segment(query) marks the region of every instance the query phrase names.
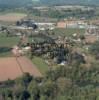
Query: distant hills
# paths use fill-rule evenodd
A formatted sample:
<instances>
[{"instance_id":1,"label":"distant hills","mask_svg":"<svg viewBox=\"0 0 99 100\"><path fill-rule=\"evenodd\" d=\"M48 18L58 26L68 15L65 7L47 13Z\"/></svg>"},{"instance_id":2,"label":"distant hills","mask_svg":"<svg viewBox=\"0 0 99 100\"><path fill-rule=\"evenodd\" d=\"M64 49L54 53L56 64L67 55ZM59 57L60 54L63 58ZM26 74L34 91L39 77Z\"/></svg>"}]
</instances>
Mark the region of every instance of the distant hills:
<instances>
[{"instance_id":1,"label":"distant hills","mask_svg":"<svg viewBox=\"0 0 99 100\"><path fill-rule=\"evenodd\" d=\"M95 5L99 6L99 0L0 0L0 8L3 7L4 8L5 7L9 7L7 8L12 7L20 7L30 5L36 5L34 4L41 5L67 5L65 4L69 5L67 4L78 5Z\"/></svg>"},{"instance_id":2,"label":"distant hills","mask_svg":"<svg viewBox=\"0 0 99 100\"><path fill-rule=\"evenodd\" d=\"M42 4L55 5L63 5L67 4L78 5L99 5L99 0L41 0L39 1L43 3Z\"/></svg>"},{"instance_id":3,"label":"distant hills","mask_svg":"<svg viewBox=\"0 0 99 100\"><path fill-rule=\"evenodd\" d=\"M26 6L32 3L32 0L0 0L0 8L9 7L7 8L14 7L19 7Z\"/></svg>"}]
</instances>

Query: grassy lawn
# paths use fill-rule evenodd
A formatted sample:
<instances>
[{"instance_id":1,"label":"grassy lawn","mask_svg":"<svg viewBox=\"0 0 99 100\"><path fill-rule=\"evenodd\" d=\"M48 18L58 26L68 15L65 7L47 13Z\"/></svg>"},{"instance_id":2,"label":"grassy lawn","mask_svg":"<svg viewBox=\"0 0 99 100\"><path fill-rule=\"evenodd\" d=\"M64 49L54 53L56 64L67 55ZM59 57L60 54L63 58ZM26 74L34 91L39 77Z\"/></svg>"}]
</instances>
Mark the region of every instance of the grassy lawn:
<instances>
[{"instance_id":1,"label":"grassy lawn","mask_svg":"<svg viewBox=\"0 0 99 100\"><path fill-rule=\"evenodd\" d=\"M37 67L43 75L45 74L48 69L48 65L46 64L42 58L38 57L34 57L32 60L33 62Z\"/></svg>"},{"instance_id":2,"label":"grassy lawn","mask_svg":"<svg viewBox=\"0 0 99 100\"><path fill-rule=\"evenodd\" d=\"M63 29L59 28L61 29L58 28L53 31L57 34L55 35L68 36L72 36L74 33L83 34L85 33L85 30L83 29L72 29L74 28Z\"/></svg>"}]
</instances>

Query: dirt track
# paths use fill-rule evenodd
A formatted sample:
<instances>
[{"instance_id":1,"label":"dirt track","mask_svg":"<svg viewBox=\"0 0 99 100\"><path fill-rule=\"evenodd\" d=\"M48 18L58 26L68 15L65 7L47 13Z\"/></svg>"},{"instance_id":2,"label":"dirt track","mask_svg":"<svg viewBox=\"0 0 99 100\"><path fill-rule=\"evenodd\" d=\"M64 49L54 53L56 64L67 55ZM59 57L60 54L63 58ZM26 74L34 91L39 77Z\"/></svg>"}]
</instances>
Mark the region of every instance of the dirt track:
<instances>
[{"instance_id":1,"label":"dirt track","mask_svg":"<svg viewBox=\"0 0 99 100\"><path fill-rule=\"evenodd\" d=\"M37 69L35 65L32 64L32 63L28 58L24 57L19 57L17 58L13 57L10 57L6 58L0 58L0 81L4 81L9 79L13 79L12 80L17 78L18 77L22 76L23 73L27 72L34 76L35 77L37 77L42 76L38 69Z\"/></svg>"}]
</instances>

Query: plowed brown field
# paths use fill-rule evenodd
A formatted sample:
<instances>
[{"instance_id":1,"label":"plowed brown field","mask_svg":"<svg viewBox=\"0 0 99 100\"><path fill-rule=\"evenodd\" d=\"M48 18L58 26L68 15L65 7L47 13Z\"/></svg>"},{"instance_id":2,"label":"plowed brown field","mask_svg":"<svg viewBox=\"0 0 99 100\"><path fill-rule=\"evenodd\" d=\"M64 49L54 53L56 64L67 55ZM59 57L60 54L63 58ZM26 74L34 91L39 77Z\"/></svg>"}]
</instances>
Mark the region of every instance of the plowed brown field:
<instances>
[{"instance_id":1,"label":"plowed brown field","mask_svg":"<svg viewBox=\"0 0 99 100\"><path fill-rule=\"evenodd\" d=\"M34 64L32 64L32 63L28 58L24 57L16 57L18 58L14 57L9 57L5 58L0 58L0 81L4 81L10 79L12 80L17 78L18 77L22 76L23 73L27 73L26 72L35 77L41 77L42 75L41 74Z\"/></svg>"}]
</instances>

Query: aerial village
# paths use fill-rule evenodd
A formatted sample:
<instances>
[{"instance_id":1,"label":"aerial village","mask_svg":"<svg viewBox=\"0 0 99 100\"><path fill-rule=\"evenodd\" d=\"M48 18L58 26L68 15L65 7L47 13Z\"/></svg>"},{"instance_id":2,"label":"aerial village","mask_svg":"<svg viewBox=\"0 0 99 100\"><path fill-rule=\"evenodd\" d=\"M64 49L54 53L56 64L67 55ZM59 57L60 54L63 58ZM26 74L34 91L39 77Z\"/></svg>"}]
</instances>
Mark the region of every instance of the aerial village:
<instances>
[{"instance_id":1,"label":"aerial village","mask_svg":"<svg viewBox=\"0 0 99 100\"><path fill-rule=\"evenodd\" d=\"M78 4L78 0L76 5L64 5L65 1L66 3L70 0L48 0L51 4L44 5L40 2L48 1L46 0L11 0L15 2L8 2L7 1L7 5L0 6L0 100L99 100L99 6L93 6L94 2L89 6L87 5L81 5L81 3ZM88 3L93 1L88 0ZM72 0L70 1L76 1ZM12 7L11 4L12 3Z\"/></svg>"},{"instance_id":2,"label":"aerial village","mask_svg":"<svg viewBox=\"0 0 99 100\"><path fill-rule=\"evenodd\" d=\"M57 23L49 22L35 22L34 20L30 19L20 19L13 24L8 26L6 25L1 25L0 30L1 28L1 33L6 33L6 37L18 37L19 40L17 44L15 44L11 47L11 52L13 56L19 59L24 56L29 57L30 60L34 58L32 57L41 57L47 65L48 67L48 69L53 69L57 67L55 66L65 66L69 64L74 60L72 59L81 59L83 64L90 66L90 62L91 64L92 62L91 58L87 53L91 44L99 40L99 22L98 20L92 21L88 21L81 19L83 20L71 19L67 20L65 19L61 21L55 22ZM72 32L72 34L68 32L68 35L65 35L65 32L62 31L68 29L66 30L70 29L72 30L79 29L73 32L75 33ZM61 29L58 34L54 30L56 29ZM86 63L87 59L89 61L87 65ZM82 33L80 33L81 31L78 30L83 30ZM37 74L36 74L37 76L39 75ZM13 77L16 78L16 77L17 76ZM97 56L99 56L98 54Z\"/></svg>"}]
</instances>

